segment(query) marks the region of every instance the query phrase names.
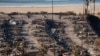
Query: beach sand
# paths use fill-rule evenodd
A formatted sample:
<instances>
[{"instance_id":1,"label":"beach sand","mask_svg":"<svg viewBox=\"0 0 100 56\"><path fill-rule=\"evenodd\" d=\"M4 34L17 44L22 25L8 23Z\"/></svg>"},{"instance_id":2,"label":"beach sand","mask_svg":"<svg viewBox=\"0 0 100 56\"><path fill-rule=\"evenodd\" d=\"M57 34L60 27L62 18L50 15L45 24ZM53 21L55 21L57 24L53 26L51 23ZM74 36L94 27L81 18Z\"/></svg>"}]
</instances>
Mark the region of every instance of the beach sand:
<instances>
[{"instance_id":1,"label":"beach sand","mask_svg":"<svg viewBox=\"0 0 100 56\"><path fill-rule=\"evenodd\" d=\"M42 12L40 11L52 12L52 6L36 6L30 7L32 6L28 7L13 7L15 6L11 7L6 7L8 6L4 7L0 7L0 12L10 13L13 12L18 12L22 13L33 12ZM54 12L65 12L72 11L76 13L83 13L83 7L84 9L83 5L72 5L70 6L54 6L53 9ZM96 5L96 12L95 10L96 14L98 12L100 12L100 5ZM90 9L90 12L94 10Z\"/></svg>"}]
</instances>

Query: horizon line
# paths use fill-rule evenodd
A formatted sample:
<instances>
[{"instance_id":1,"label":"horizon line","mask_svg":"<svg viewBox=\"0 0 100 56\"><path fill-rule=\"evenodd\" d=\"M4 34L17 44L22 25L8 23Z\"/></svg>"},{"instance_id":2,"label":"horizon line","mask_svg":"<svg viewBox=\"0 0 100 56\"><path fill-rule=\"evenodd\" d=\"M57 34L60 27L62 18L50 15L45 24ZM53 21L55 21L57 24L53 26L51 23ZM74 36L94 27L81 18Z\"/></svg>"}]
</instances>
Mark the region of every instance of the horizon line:
<instances>
[{"instance_id":1,"label":"horizon line","mask_svg":"<svg viewBox=\"0 0 100 56\"><path fill-rule=\"evenodd\" d=\"M53 5L46 5L42 4L44 5L0 5L0 7L50 7ZM54 4L53 6L83 6L85 4L59 4L61 5L55 4L57 5ZM100 5L100 3L96 3L96 5Z\"/></svg>"}]
</instances>

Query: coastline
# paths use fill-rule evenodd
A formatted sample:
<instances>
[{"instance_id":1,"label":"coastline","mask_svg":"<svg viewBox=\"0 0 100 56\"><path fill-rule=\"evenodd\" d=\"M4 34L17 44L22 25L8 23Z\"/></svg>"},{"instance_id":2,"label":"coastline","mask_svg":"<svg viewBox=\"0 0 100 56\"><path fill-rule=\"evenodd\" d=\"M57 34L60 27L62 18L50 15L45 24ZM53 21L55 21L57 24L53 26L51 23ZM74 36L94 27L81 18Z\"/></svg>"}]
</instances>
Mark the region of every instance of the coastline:
<instances>
[{"instance_id":1,"label":"coastline","mask_svg":"<svg viewBox=\"0 0 100 56\"><path fill-rule=\"evenodd\" d=\"M0 5L0 7L51 7L52 5L53 4L49 5L19 5L21 6L17 5L11 5L13 6L9 5L11 6L7 5L9 6L3 5L5 6ZM80 6L81 5L82 6L84 4L61 4L57 5L55 4L52 6ZM99 3L99 5L100 5L100 4Z\"/></svg>"},{"instance_id":2,"label":"coastline","mask_svg":"<svg viewBox=\"0 0 100 56\"><path fill-rule=\"evenodd\" d=\"M53 4L47 4L45 5L41 4L35 5L31 4L33 5L29 4L31 5L0 5L0 7L51 7L52 5ZM83 6L83 3L79 4L60 4L58 5L59 4L55 4L52 6ZM96 3L97 6L100 5L100 3Z\"/></svg>"},{"instance_id":3,"label":"coastline","mask_svg":"<svg viewBox=\"0 0 100 56\"><path fill-rule=\"evenodd\" d=\"M52 5L47 6L49 5L38 5L36 6L0 6L0 12L8 13L15 12L25 13L30 12L42 12L40 11L50 12L48 13L52 12ZM82 4L78 5L80 4L74 4L76 5L70 4L72 5L54 5L53 7L54 11L53 9L54 13L65 12L72 11L76 13L83 13L83 5ZM96 12L95 10L96 13L100 12L100 4L96 4ZM90 10L92 9L90 8L89 8Z\"/></svg>"}]
</instances>

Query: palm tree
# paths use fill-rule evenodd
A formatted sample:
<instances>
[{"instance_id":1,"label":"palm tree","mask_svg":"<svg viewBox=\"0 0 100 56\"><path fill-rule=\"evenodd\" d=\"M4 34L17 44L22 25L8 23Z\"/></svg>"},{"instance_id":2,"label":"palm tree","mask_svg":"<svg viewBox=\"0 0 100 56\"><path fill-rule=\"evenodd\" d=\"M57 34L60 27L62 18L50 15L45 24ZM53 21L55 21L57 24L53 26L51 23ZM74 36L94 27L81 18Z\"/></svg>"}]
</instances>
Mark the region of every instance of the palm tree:
<instances>
[{"instance_id":1,"label":"palm tree","mask_svg":"<svg viewBox=\"0 0 100 56\"><path fill-rule=\"evenodd\" d=\"M86 5L85 11L85 15L89 14L88 13L88 12L89 0L85 0L85 7Z\"/></svg>"},{"instance_id":2,"label":"palm tree","mask_svg":"<svg viewBox=\"0 0 100 56\"><path fill-rule=\"evenodd\" d=\"M93 2L93 14L95 14L95 1L97 0L89 0L92 4Z\"/></svg>"},{"instance_id":3,"label":"palm tree","mask_svg":"<svg viewBox=\"0 0 100 56\"><path fill-rule=\"evenodd\" d=\"M92 0L94 4L94 13L93 13L95 16L95 0Z\"/></svg>"}]
</instances>

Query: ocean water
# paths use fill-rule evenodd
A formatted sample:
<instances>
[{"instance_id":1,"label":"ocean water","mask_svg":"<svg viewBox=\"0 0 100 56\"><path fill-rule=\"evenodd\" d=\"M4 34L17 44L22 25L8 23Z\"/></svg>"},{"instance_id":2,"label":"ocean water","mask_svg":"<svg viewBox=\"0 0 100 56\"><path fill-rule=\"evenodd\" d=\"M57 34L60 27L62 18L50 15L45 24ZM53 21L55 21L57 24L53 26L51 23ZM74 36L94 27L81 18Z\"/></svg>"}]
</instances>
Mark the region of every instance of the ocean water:
<instances>
[{"instance_id":1,"label":"ocean water","mask_svg":"<svg viewBox=\"0 0 100 56\"><path fill-rule=\"evenodd\" d=\"M41 5L41 6L44 5L52 5L52 0L0 0L0 6L28 6ZM53 0L53 4L56 5L68 5L79 4L83 4L83 0ZM96 3L99 4L100 2L100 0L96 0Z\"/></svg>"}]
</instances>

